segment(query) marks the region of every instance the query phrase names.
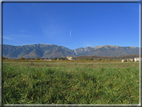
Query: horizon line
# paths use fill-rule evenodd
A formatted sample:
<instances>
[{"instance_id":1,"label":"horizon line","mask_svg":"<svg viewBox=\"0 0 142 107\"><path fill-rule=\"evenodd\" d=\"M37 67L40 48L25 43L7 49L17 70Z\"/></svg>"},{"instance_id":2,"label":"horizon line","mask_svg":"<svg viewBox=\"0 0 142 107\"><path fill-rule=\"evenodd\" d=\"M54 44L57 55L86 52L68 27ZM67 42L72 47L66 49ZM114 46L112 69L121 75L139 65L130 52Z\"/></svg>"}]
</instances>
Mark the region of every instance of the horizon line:
<instances>
[{"instance_id":1,"label":"horizon line","mask_svg":"<svg viewBox=\"0 0 142 107\"><path fill-rule=\"evenodd\" d=\"M12 46L20 46L33 45L54 45L61 46L63 45L51 44L39 43L35 44L30 44L20 45L10 45ZM107 46L120 47L137 47L137 46L125 46L113 45L103 45L99 46L95 46L92 48L99 47ZM89 47L93 47L91 46L86 46L85 48ZM9 45L11 44L1 44L4 45ZM140 46L138 46L138 48L140 48ZM84 47L80 47L78 48L82 48ZM65 47L67 46L62 46ZM77 49L77 48L76 47L76 49Z\"/></svg>"}]
</instances>

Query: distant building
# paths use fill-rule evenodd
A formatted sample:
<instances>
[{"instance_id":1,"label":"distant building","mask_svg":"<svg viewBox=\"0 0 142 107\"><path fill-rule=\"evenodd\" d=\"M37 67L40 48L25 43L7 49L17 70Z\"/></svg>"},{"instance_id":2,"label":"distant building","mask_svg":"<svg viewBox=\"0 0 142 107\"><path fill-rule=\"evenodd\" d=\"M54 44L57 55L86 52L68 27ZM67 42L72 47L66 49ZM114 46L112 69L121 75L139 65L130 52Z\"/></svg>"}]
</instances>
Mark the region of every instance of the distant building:
<instances>
[{"instance_id":1,"label":"distant building","mask_svg":"<svg viewBox=\"0 0 142 107\"><path fill-rule=\"evenodd\" d=\"M53 61L51 59L47 59L46 61Z\"/></svg>"},{"instance_id":2,"label":"distant building","mask_svg":"<svg viewBox=\"0 0 142 107\"><path fill-rule=\"evenodd\" d=\"M122 62L127 62L127 59L122 59Z\"/></svg>"},{"instance_id":3,"label":"distant building","mask_svg":"<svg viewBox=\"0 0 142 107\"><path fill-rule=\"evenodd\" d=\"M137 57L129 59L122 59L122 62L137 62L141 61L141 58Z\"/></svg>"},{"instance_id":4,"label":"distant building","mask_svg":"<svg viewBox=\"0 0 142 107\"><path fill-rule=\"evenodd\" d=\"M142 58L136 57L134 58L134 62L138 62L142 60L140 59Z\"/></svg>"},{"instance_id":5,"label":"distant building","mask_svg":"<svg viewBox=\"0 0 142 107\"><path fill-rule=\"evenodd\" d=\"M127 59L127 62L134 62L134 59Z\"/></svg>"},{"instance_id":6,"label":"distant building","mask_svg":"<svg viewBox=\"0 0 142 107\"><path fill-rule=\"evenodd\" d=\"M50 59L41 59L39 60L48 61L53 61Z\"/></svg>"},{"instance_id":7,"label":"distant building","mask_svg":"<svg viewBox=\"0 0 142 107\"><path fill-rule=\"evenodd\" d=\"M65 57L69 60L73 60L74 59L70 56Z\"/></svg>"}]
</instances>

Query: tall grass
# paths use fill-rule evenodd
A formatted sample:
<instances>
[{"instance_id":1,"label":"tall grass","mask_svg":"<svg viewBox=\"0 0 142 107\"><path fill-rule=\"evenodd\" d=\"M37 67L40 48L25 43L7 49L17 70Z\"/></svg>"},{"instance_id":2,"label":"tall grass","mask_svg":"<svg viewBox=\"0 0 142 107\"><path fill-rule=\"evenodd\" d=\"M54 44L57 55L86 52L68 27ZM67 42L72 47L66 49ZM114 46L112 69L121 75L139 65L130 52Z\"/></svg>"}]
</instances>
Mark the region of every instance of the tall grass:
<instances>
[{"instance_id":1,"label":"tall grass","mask_svg":"<svg viewBox=\"0 0 142 107\"><path fill-rule=\"evenodd\" d=\"M138 63L96 63L78 63L70 62L66 63L52 62L21 62L17 63L11 62L4 62L3 65L2 79L3 87L3 104L53 104L51 103L58 104L139 104L139 70Z\"/></svg>"}]
</instances>

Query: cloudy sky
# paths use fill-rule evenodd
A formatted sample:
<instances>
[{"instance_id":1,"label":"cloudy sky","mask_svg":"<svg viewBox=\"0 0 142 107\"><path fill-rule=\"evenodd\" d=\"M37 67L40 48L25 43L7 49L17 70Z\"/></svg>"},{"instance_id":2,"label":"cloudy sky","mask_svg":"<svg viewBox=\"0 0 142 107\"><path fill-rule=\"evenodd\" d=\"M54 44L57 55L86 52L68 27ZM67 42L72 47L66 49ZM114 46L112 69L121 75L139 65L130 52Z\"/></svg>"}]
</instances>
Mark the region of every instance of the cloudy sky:
<instances>
[{"instance_id":1,"label":"cloudy sky","mask_svg":"<svg viewBox=\"0 0 142 107\"><path fill-rule=\"evenodd\" d=\"M3 44L15 45L16 46L35 44L41 43L42 44L54 44L64 46L71 49L75 49L81 47L85 47L89 46L93 47L98 46L107 45L130 46L139 47L139 3L3 3Z\"/></svg>"}]
</instances>

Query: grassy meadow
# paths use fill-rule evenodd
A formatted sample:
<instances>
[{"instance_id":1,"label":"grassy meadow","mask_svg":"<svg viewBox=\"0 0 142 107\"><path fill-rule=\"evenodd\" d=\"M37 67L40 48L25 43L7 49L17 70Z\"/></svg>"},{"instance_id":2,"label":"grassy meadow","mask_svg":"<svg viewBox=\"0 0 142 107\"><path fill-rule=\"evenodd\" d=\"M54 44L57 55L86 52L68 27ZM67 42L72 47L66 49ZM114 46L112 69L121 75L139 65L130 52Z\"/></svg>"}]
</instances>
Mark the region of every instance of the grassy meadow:
<instances>
[{"instance_id":1,"label":"grassy meadow","mask_svg":"<svg viewBox=\"0 0 142 107\"><path fill-rule=\"evenodd\" d=\"M118 62L106 62L84 61L50 61L52 62L44 61L5 61L4 59L2 68L3 98L3 104L139 104L139 62L124 62L126 63Z\"/></svg>"}]
</instances>

